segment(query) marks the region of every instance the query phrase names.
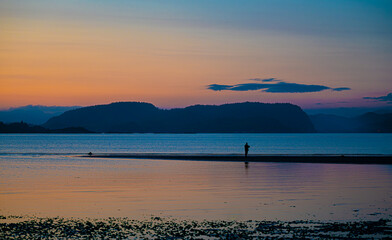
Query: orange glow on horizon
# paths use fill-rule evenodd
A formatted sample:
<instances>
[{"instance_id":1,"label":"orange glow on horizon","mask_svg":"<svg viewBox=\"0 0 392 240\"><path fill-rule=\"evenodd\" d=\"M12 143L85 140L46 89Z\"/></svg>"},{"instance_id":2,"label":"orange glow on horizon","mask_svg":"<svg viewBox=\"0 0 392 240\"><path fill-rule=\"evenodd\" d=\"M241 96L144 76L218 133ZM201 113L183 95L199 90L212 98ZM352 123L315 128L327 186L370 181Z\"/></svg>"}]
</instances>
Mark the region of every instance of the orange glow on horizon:
<instances>
[{"instance_id":1,"label":"orange glow on horizon","mask_svg":"<svg viewBox=\"0 0 392 240\"><path fill-rule=\"evenodd\" d=\"M365 59L360 53L354 52L352 42L345 40L338 46L333 43L325 44L325 38L309 37L291 33L263 29L259 31L200 25L182 25L180 21L160 24L138 18L122 21L115 18L104 21L100 12L87 12L91 18L74 19L70 16L54 15L60 8L49 9L55 12L46 12L41 16L28 11L29 7L36 10L45 7L33 4L17 7L8 2L9 12L4 11L0 20L2 31L0 38L0 108L14 107L25 105L92 105L120 101L146 101L162 107L182 107L195 104L220 104L230 102L256 101L261 102L288 102L305 106L314 106L318 102L335 102L350 101L352 105L378 104L361 101L368 93L384 95L388 85L387 71L369 71L363 67L370 61L375 62L378 53L371 54L364 52ZM293 83L326 85L331 88L345 86L352 88L349 94L329 91L309 93L268 93L260 91L248 92L216 92L205 89L208 84L230 84L245 83L251 78L270 78L272 77ZM363 84L357 79L374 79L381 79L379 84ZM376 67L387 65L386 61Z\"/></svg>"}]
</instances>

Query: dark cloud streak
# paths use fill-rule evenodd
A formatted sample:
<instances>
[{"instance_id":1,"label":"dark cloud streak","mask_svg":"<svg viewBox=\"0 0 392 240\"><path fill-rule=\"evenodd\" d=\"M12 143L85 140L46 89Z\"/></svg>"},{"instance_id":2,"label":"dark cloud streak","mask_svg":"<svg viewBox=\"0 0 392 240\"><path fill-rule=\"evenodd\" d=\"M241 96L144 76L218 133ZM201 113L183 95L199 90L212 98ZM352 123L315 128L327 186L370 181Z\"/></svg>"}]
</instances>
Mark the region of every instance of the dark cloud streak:
<instances>
[{"instance_id":1,"label":"dark cloud streak","mask_svg":"<svg viewBox=\"0 0 392 240\"><path fill-rule=\"evenodd\" d=\"M254 81L269 82L278 82L281 81L275 78L262 79L260 78L251 78L253 79L248 79Z\"/></svg>"},{"instance_id":2,"label":"dark cloud streak","mask_svg":"<svg viewBox=\"0 0 392 240\"><path fill-rule=\"evenodd\" d=\"M243 84L239 84L235 85L228 89L226 90L237 91L247 91L258 90L268 88L270 84L266 84L252 83L247 83Z\"/></svg>"},{"instance_id":3,"label":"dark cloud streak","mask_svg":"<svg viewBox=\"0 0 392 240\"><path fill-rule=\"evenodd\" d=\"M364 97L363 99L373 100L378 101L385 101L389 103L392 103L392 93L390 93L384 96L376 97Z\"/></svg>"},{"instance_id":4,"label":"dark cloud streak","mask_svg":"<svg viewBox=\"0 0 392 240\"><path fill-rule=\"evenodd\" d=\"M326 90L339 91L351 90L347 87L331 88L327 86L319 85L312 85L293 83L289 83L278 80L274 78L264 79L254 78L249 80L264 82L267 83L247 83L232 85L228 85L212 84L207 86L207 90L208 89L215 91L221 91L225 90L236 91L250 91L261 90L262 92L277 93L301 93L318 92Z\"/></svg>"},{"instance_id":5,"label":"dark cloud streak","mask_svg":"<svg viewBox=\"0 0 392 240\"><path fill-rule=\"evenodd\" d=\"M298 93L315 92L319 92L330 88L326 86L318 85L308 85L304 84L290 83L280 82L276 84L269 84L272 85L267 88L268 89L263 90L264 92L279 93Z\"/></svg>"},{"instance_id":6,"label":"dark cloud streak","mask_svg":"<svg viewBox=\"0 0 392 240\"><path fill-rule=\"evenodd\" d=\"M215 91L229 90L232 86L230 85L226 85L214 84L210 84L212 85L208 85L207 88L208 89Z\"/></svg>"},{"instance_id":7,"label":"dark cloud streak","mask_svg":"<svg viewBox=\"0 0 392 240\"><path fill-rule=\"evenodd\" d=\"M331 90L335 91L339 91L352 90L349 88L345 87L342 87L338 88L334 88Z\"/></svg>"}]
</instances>

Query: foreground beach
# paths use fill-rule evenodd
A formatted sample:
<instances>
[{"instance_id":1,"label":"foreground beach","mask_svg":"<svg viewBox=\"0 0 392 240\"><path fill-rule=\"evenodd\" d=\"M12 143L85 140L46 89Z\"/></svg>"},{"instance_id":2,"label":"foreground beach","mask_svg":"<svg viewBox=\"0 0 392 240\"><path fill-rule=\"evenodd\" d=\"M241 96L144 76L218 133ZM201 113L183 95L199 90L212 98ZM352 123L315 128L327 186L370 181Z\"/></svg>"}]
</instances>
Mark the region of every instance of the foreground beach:
<instances>
[{"instance_id":1,"label":"foreground beach","mask_svg":"<svg viewBox=\"0 0 392 240\"><path fill-rule=\"evenodd\" d=\"M346 164L392 164L392 155L374 154L350 154L346 155L338 154L285 154L263 155L261 154L245 156L238 154L195 154L173 153L99 153L97 154L85 155L80 157L105 158L116 158L139 159L151 159L174 160L183 160L206 161L220 161L243 162L277 162L300 163L323 163Z\"/></svg>"},{"instance_id":2,"label":"foreground beach","mask_svg":"<svg viewBox=\"0 0 392 240\"><path fill-rule=\"evenodd\" d=\"M62 218L45 218L10 216L0 216L0 239L51 239L55 238L76 239L186 239L268 239L275 238L286 239L288 238L295 239L382 239L392 237L392 226L390 220L342 222L298 221L292 221L288 222L280 221L205 221L185 220L168 219L157 217L152 217L146 220L134 220L127 218L88 219Z\"/></svg>"}]
</instances>

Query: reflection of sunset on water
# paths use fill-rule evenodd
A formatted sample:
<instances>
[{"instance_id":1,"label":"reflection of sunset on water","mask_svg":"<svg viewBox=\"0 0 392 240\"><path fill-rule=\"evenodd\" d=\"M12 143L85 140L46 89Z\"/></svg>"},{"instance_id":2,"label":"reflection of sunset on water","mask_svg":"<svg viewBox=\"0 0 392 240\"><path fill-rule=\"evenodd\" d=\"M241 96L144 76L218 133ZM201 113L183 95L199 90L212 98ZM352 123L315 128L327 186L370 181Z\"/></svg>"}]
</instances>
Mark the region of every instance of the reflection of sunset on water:
<instances>
[{"instance_id":1,"label":"reflection of sunset on water","mask_svg":"<svg viewBox=\"0 0 392 240\"><path fill-rule=\"evenodd\" d=\"M334 220L377 219L392 212L389 202L392 183L389 166L379 165L296 164L278 163L249 163L248 168L244 167L243 163L151 160L95 159L83 159L58 156L47 160L29 157L11 161L2 159L1 214L46 216L87 217L130 217L140 219L151 215L201 219L235 219L240 220L253 219L286 220L303 219Z\"/></svg>"}]
</instances>

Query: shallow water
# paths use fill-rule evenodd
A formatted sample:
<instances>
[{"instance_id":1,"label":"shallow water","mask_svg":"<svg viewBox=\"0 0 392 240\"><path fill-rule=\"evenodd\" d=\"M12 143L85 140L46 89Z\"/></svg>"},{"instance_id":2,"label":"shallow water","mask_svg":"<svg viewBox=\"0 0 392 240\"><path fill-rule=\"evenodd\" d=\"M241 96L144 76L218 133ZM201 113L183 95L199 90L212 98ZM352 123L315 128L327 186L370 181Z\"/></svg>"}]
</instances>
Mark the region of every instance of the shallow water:
<instances>
[{"instance_id":1,"label":"shallow water","mask_svg":"<svg viewBox=\"0 0 392 240\"><path fill-rule=\"evenodd\" d=\"M153 160L81 158L71 153L80 153L87 146L95 152L126 152L125 139L140 137L142 143L148 142L148 137L156 135L118 135L0 135L0 215L34 215L42 217L126 217L141 219L152 216L171 216L177 218L198 219L249 220L296 220L300 219L327 220L376 220L382 218L392 218L392 166L386 165L321 164L285 163L260 163L222 162ZM185 136L173 134L174 135L158 135L158 139L150 139L165 145L155 144L156 152L170 152L171 149L183 150L179 139ZM193 152L212 152L215 147L208 142L193 147ZM223 134L212 137L220 137L225 144L217 143L218 146L226 145L228 139L236 136ZM200 142L208 136L196 134L193 140L187 135L187 141ZM153 144L138 144L144 146L144 152L154 152ZM241 134L229 144L244 142ZM283 143L270 151L286 148L290 145ZM390 137L389 134L381 137L371 136L373 142L378 138ZM381 153L372 147L373 150L359 153ZM259 146L249 139L250 146ZM315 149L311 147L306 151L314 153ZM345 146L342 151L355 148ZM287 139L296 137L290 134ZM384 153L390 150L386 146ZM325 149L332 149L327 144ZM230 147L227 152L233 153ZM170 142L174 145L169 149Z\"/></svg>"}]
</instances>

